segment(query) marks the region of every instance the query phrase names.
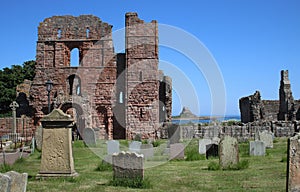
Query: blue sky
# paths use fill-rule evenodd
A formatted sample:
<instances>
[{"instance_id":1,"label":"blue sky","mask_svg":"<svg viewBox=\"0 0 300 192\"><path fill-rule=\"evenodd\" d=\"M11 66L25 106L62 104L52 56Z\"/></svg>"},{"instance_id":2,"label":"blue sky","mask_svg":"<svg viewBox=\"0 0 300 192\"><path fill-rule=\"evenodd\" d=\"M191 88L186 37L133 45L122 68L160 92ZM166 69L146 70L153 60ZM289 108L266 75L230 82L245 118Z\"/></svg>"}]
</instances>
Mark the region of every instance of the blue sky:
<instances>
[{"instance_id":1,"label":"blue sky","mask_svg":"<svg viewBox=\"0 0 300 192\"><path fill-rule=\"evenodd\" d=\"M172 48L160 46L161 69L165 69L166 74L171 75L175 84L173 114L177 115L180 111L182 106L187 106L194 112L201 115L222 113L223 109L212 110L212 102L216 103L220 100L226 100L225 114L239 114L238 102L239 98L252 94L257 90L261 91L262 99L278 99L278 94L280 75L280 70L288 69L294 98L300 99L300 85L298 78L300 74L300 1L296 0L201 0L187 0L183 1L159 0L146 1L128 0L112 0L108 1L90 0L81 1L77 0L29 0L23 1L17 0L1 1L0 21L1 55L0 68L8 67L14 64L21 64L25 61L35 59L37 35L37 27L45 18L57 15L71 15L92 14L100 17L102 21L107 22L113 25L113 31L124 27L125 12L138 12L140 18L146 21L156 20L161 24L172 26L199 40L212 56L221 72L221 77L224 81L226 95L219 93L217 97L211 96L216 94L211 87L205 70L195 68L193 61L188 55ZM182 36L174 36L174 41L186 43ZM170 66L180 72L183 79L171 71ZM193 50L201 54L202 50ZM209 74L210 79L214 79L213 75ZM190 93L190 87L194 90ZM224 86L220 84L220 89Z\"/></svg>"}]
</instances>

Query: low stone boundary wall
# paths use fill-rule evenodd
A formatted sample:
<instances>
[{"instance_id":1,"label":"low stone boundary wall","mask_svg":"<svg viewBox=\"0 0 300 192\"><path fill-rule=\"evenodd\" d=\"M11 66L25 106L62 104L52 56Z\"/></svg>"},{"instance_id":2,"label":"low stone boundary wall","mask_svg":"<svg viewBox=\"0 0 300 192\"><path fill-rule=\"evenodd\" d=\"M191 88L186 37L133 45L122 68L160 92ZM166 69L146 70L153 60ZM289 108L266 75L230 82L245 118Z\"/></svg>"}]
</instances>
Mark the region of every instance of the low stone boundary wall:
<instances>
[{"instance_id":1,"label":"low stone boundary wall","mask_svg":"<svg viewBox=\"0 0 300 192\"><path fill-rule=\"evenodd\" d=\"M244 124L243 123L239 123L235 125L226 125L226 123L219 123L221 124L215 123L214 125L194 124L183 125L175 124L165 124L161 130L163 138L168 138L167 134L169 129L180 128L180 131L179 131L181 139L200 138L211 138L225 136L225 135L237 138L240 141L245 141L249 139L254 139L257 132L268 131L273 133L275 137L290 137L300 130L300 121L258 121L256 122L252 122Z\"/></svg>"}]
</instances>

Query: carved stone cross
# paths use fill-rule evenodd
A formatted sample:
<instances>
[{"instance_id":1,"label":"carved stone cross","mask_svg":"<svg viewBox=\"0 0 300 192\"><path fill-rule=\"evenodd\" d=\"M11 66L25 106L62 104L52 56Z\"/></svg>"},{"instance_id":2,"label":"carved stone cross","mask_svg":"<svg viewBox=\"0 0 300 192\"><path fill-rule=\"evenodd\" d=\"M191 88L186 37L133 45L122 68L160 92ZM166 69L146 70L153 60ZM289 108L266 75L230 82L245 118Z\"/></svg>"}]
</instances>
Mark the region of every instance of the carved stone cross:
<instances>
[{"instance_id":1,"label":"carved stone cross","mask_svg":"<svg viewBox=\"0 0 300 192\"><path fill-rule=\"evenodd\" d=\"M13 124L12 133L16 133L16 110L19 106L17 102L15 101L13 101L10 105L11 110L12 108L13 120Z\"/></svg>"}]
</instances>

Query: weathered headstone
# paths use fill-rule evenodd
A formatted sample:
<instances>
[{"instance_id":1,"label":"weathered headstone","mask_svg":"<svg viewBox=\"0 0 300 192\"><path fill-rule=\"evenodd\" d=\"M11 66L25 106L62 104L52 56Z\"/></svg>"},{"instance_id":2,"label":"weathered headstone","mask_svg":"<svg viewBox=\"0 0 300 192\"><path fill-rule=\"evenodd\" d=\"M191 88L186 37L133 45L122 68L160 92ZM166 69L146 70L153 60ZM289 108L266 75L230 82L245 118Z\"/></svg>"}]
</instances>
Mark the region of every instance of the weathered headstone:
<instances>
[{"instance_id":1,"label":"weathered headstone","mask_svg":"<svg viewBox=\"0 0 300 192\"><path fill-rule=\"evenodd\" d=\"M8 176L11 178L11 184L10 191L13 192L26 192L27 182L28 174L26 173L18 173L14 171L11 171L4 174Z\"/></svg>"},{"instance_id":2,"label":"weathered headstone","mask_svg":"<svg viewBox=\"0 0 300 192\"><path fill-rule=\"evenodd\" d=\"M42 137L43 131L43 130L42 126L37 126L35 133L35 141L36 149L39 151L43 150L42 149L43 135Z\"/></svg>"},{"instance_id":3,"label":"weathered headstone","mask_svg":"<svg viewBox=\"0 0 300 192\"><path fill-rule=\"evenodd\" d=\"M154 156L154 149L152 144L142 144L141 147L140 153L143 154L145 159L146 159L150 158Z\"/></svg>"},{"instance_id":4,"label":"weathered headstone","mask_svg":"<svg viewBox=\"0 0 300 192\"><path fill-rule=\"evenodd\" d=\"M262 141L250 141L250 145L249 148L250 146L249 152L251 156L264 156L265 154L266 149L265 148L265 143Z\"/></svg>"},{"instance_id":5,"label":"weathered headstone","mask_svg":"<svg viewBox=\"0 0 300 192\"><path fill-rule=\"evenodd\" d=\"M140 153L140 151L142 143L138 141L134 141L130 143L129 146L129 151L132 152Z\"/></svg>"},{"instance_id":6,"label":"weathered headstone","mask_svg":"<svg viewBox=\"0 0 300 192\"><path fill-rule=\"evenodd\" d=\"M95 132L92 128L86 128L83 130L83 134L84 142L87 146L94 146L96 145L96 141Z\"/></svg>"},{"instance_id":7,"label":"weathered headstone","mask_svg":"<svg viewBox=\"0 0 300 192\"><path fill-rule=\"evenodd\" d=\"M218 157L219 153L219 146L216 144L209 144L207 145L206 146L206 159L208 159L210 157Z\"/></svg>"},{"instance_id":8,"label":"weathered headstone","mask_svg":"<svg viewBox=\"0 0 300 192\"><path fill-rule=\"evenodd\" d=\"M271 133L267 131L261 131L263 132L258 132L258 139L259 141L263 141L265 143L265 147L268 148L273 148L273 137L272 133Z\"/></svg>"},{"instance_id":9,"label":"weathered headstone","mask_svg":"<svg viewBox=\"0 0 300 192\"><path fill-rule=\"evenodd\" d=\"M170 124L168 128L168 132L169 144L172 144L179 143L181 138L181 130L180 125L176 124Z\"/></svg>"},{"instance_id":10,"label":"weathered headstone","mask_svg":"<svg viewBox=\"0 0 300 192\"><path fill-rule=\"evenodd\" d=\"M107 152L110 156L111 155L115 153L119 153L120 152L119 147L120 143L119 145L119 141L115 140L110 140L108 141L107 142Z\"/></svg>"},{"instance_id":11,"label":"weathered headstone","mask_svg":"<svg viewBox=\"0 0 300 192\"><path fill-rule=\"evenodd\" d=\"M221 139L219 149L219 161L221 168L225 169L231 166L238 164L239 160L238 142L237 139L229 136L225 136L225 137Z\"/></svg>"},{"instance_id":12,"label":"weathered headstone","mask_svg":"<svg viewBox=\"0 0 300 192\"><path fill-rule=\"evenodd\" d=\"M43 137L42 152L40 170L36 178L47 177L73 177L78 175L74 169L74 164L72 148L72 140L71 131L73 124L73 119L62 111L58 109L54 109L52 112L43 118L41 120L43 128Z\"/></svg>"},{"instance_id":13,"label":"weathered headstone","mask_svg":"<svg viewBox=\"0 0 300 192\"><path fill-rule=\"evenodd\" d=\"M289 138L288 143L288 158L287 165L288 169L287 170L286 191L289 192L296 192L300 191L300 168L299 164L300 160L300 133L299 133L293 137Z\"/></svg>"},{"instance_id":14,"label":"weathered headstone","mask_svg":"<svg viewBox=\"0 0 300 192\"><path fill-rule=\"evenodd\" d=\"M169 157L170 161L172 159L184 159L185 156L184 151L184 144L180 143L174 143L176 144L171 144L170 147L170 152Z\"/></svg>"},{"instance_id":15,"label":"weathered headstone","mask_svg":"<svg viewBox=\"0 0 300 192\"><path fill-rule=\"evenodd\" d=\"M113 179L134 179L132 180L139 179L143 179L144 177L144 167L143 163L144 163L143 159L143 155L135 154L137 153L123 152L123 151L117 154L113 154L112 158L113 166Z\"/></svg>"},{"instance_id":16,"label":"weathered headstone","mask_svg":"<svg viewBox=\"0 0 300 192\"><path fill-rule=\"evenodd\" d=\"M7 175L0 173L0 192L10 192L11 190L11 178Z\"/></svg>"},{"instance_id":17,"label":"weathered headstone","mask_svg":"<svg viewBox=\"0 0 300 192\"><path fill-rule=\"evenodd\" d=\"M206 145L213 143L212 142L212 140L210 139L200 139L199 142L199 154L206 154Z\"/></svg>"}]
</instances>

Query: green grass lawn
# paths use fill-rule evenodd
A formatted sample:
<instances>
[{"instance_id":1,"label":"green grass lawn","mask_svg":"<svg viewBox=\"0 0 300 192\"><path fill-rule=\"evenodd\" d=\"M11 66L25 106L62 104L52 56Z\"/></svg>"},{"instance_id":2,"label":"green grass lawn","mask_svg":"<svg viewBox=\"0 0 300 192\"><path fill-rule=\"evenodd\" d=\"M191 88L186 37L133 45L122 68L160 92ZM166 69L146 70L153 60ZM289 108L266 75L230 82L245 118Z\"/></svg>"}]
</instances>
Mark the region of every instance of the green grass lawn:
<instances>
[{"instance_id":1,"label":"green grass lawn","mask_svg":"<svg viewBox=\"0 0 300 192\"><path fill-rule=\"evenodd\" d=\"M160 191L164 192L169 191L175 192L190 191L188 192L197 191L258 191L266 192L269 191L285 191L286 170L287 138L276 138L273 149L267 149L267 155L264 157L250 157L248 154L248 143L242 143L239 145L240 153L240 160L249 160L249 168L241 170L222 170L212 171L207 169L210 162L218 162L218 159L201 160L193 161L168 161L160 165L145 169L145 178L151 183L151 188L144 189L140 189L124 187L115 187L108 184L112 179L112 170L102 171L96 170L102 160L96 155L89 148L85 147L81 141L76 141L73 147L75 165L75 169L80 175L76 178L67 178L36 180L35 177L39 171L40 161L40 153L36 152L25 160L23 159L12 166L13 170L20 172L28 172L29 178L27 188L27 192L58 191L56 192L67 191L78 192L87 191L85 192L104 191L120 192L125 191L151 191L156 192ZM197 140L193 140L185 150L193 151L198 145Z\"/></svg>"}]
</instances>

